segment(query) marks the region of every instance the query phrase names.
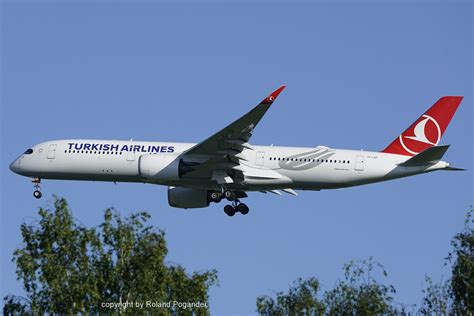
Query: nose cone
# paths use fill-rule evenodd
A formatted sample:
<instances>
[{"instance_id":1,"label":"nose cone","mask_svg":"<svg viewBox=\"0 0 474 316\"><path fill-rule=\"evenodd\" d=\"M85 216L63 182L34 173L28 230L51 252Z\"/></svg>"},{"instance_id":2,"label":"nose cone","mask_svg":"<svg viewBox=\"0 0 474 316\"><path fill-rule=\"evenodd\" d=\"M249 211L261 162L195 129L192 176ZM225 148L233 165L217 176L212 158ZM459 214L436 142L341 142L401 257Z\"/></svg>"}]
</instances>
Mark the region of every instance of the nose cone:
<instances>
[{"instance_id":1,"label":"nose cone","mask_svg":"<svg viewBox=\"0 0 474 316\"><path fill-rule=\"evenodd\" d=\"M14 160L12 163L11 163L9 167L11 171L13 171L15 173L19 174L20 170L20 163L19 159Z\"/></svg>"}]
</instances>

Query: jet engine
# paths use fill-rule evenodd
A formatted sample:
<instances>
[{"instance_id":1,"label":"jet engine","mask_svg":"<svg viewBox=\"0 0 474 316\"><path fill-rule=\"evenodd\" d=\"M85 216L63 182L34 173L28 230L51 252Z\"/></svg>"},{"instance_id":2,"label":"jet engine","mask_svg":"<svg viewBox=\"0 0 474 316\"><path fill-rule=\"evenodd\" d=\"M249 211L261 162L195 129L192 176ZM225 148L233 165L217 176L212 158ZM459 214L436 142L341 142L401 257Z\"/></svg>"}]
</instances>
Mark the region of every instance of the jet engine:
<instances>
[{"instance_id":1,"label":"jet engine","mask_svg":"<svg viewBox=\"0 0 474 316\"><path fill-rule=\"evenodd\" d=\"M198 189L179 187L174 187L170 186L168 189L168 201L170 206L178 208L199 208L208 207L210 203L209 194L207 190L203 189Z\"/></svg>"}]
</instances>

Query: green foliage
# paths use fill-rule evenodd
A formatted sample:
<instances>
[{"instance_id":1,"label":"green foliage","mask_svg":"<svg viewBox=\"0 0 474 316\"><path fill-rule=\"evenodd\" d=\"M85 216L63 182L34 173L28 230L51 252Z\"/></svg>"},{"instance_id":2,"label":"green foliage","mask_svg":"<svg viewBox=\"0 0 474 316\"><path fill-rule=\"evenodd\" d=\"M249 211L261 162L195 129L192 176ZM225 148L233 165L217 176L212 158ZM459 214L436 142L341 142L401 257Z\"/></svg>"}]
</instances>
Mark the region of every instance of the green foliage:
<instances>
[{"instance_id":1,"label":"green foliage","mask_svg":"<svg viewBox=\"0 0 474 316\"><path fill-rule=\"evenodd\" d=\"M435 284L429 276L425 276L425 281L427 285L423 292L425 296L422 302L419 312L425 315L447 315L450 308L450 300L451 294L450 283L447 281L441 281Z\"/></svg>"},{"instance_id":2,"label":"green foliage","mask_svg":"<svg viewBox=\"0 0 474 316\"><path fill-rule=\"evenodd\" d=\"M278 292L275 299L268 296L262 296L257 298L257 312L261 315L366 315L396 314L396 310L392 306L394 290L393 286L379 283L374 279L375 268L379 268L382 273L382 276L386 277L387 273L382 265L369 258L370 259L358 262L351 261L344 266L344 280L338 282L332 290L326 291L323 296L319 293L320 287L319 281L315 278L310 278L307 280L298 279L293 287L290 288L288 293Z\"/></svg>"},{"instance_id":3,"label":"green foliage","mask_svg":"<svg viewBox=\"0 0 474 316\"><path fill-rule=\"evenodd\" d=\"M276 295L276 300L268 296L257 297L257 310L260 315L270 315L274 316L287 315L322 315L324 311L324 305L322 301L318 299L318 292L320 288L319 281L315 278L310 278L306 280L299 278L289 290L287 294L279 291Z\"/></svg>"},{"instance_id":4,"label":"green foliage","mask_svg":"<svg viewBox=\"0 0 474 316\"><path fill-rule=\"evenodd\" d=\"M97 227L87 228L77 222L73 217L65 199L55 198L54 210L39 209L39 222L21 224L21 232L23 239L23 246L15 250L13 260L17 266L17 278L22 281L27 294L27 299L11 295L4 298L4 313L36 314L51 313L67 314L86 313L105 313L116 312L131 314L150 312L154 314L203 315L208 314L208 288L217 283L217 276L214 270L188 275L182 266L165 264L167 249L164 232L145 224L151 216L143 212L124 218L114 209L105 210L103 223ZM103 303L148 302L172 302L171 306L160 308L125 305L118 309L111 309ZM173 301L194 303L199 302L204 303L198 307L192 306L173 306Z\"/></svg>"},{"instance_id":5,"label":"green foliage","mask_svg":"<svg viewBox=\"0 0 474 316\"><path fill-rule=\"evenodd\" d=\"M379 277L387 277L387 273L382 265L371 258L357 262L351 261L344 265L344 279L337 282L333 289L326 291L323 295L319 293L320 285L316 278L311 278L307 280L298 279L294 286L290 288L288 293L278 292L275 298L263 296L257 298L257 310L260 315L376 315L412 314L407 310L407 305L394 303L393 296L396 292L393 286L377 282L373 274L378 271L380 273ZM425 279L427 285L423 292L425 296L417 314L432 315L474 315L474 237L473 220L474 210L470 209L467 215L463 231L455 235L451 242L453 250L447 257L447 261L452 263L452 276L449 280L436 283L427 275ZM417 305L412 305L413 313ZM397 309L393 306L401 306Z\"/></svg>"},{"instance_id":6,"label":"green foliage","mask_svg":"<svg viewBox=\"0 0 474 316\"><path fill-rule=\"evenodd\" d=\"M325 294L325 301L328 315L379 315L396 314L392 306L393 299L392 295L396 292L392 285L387 285L377 282L374 278L375 268L379 268L383 277L387 277L387 273L382 265L374 260L370 256L369 260L365 260L358 262L351 261L343 266L344 280L338 282L336 286Z\"/></svg>"},{"instance_id":7,"label":"green foliage","mask_svg":"<svg viewBox=\"0 0 474 316\"><path fill-rule=\"evenodd\" d=\"M474 229L473 225L474 221L473 216L474 211L472 208L467 214L463 231L455 235L451 242L453 250L447 257L448 261L453 262L452 271L452 275L450 283L453 303L453 311L457 314L463 314L474 313Z\"/></svg>"},{"instance_id":8,"label":"green foliage","mask_svg":"<svg viewBox=\"0 0 474 316\"><path fill-rule=\"evenodd\" d=\"M443 282L435 283L428 277L426 277L427 286L423 291L425 294L419 313L430 315L435 314L439 315L444 314L448 314L463 315L474 314L474 241L473 216L474 210L470 209L467 213L463 230L454 236L451 242L452 250L446 258L446 263L452 263L451 274L451 278Z\"/></svg>"}]
</instances>

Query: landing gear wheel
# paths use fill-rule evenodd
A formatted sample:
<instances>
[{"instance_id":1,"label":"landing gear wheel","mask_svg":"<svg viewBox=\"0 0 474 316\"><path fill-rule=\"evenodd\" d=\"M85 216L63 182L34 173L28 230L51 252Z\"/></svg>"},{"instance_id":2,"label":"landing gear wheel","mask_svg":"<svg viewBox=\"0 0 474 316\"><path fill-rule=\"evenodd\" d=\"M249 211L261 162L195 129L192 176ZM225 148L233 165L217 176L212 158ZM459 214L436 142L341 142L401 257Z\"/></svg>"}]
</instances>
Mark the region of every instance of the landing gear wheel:
<instances>
[{"instance_id":1,"label":"landing gear wheel","mask_svg":"<svg viewBox=\"0 0 474 316\"><path fill-rule=\"evenodd\" d=\"M232 201L234 201L236 198L236 194L233 192L229 190L227 190L224 192L224 196L227 200Z\"/></svg>"},{"instance_id":2,"label":"landing gear wheel","mask_svg":"<svg viewBox=\"0 0 474 316\"><path fill-rule=\"evenodd\" d=\"M229 216L233 216L235 215L235 211L234 207L233 207L230 205L226 205L224 208L224 212Z\"/></svg>"},{"instance_id":3,"label":"landing gear wheel","mask_svg":"<svg viewBox=\"0 0 474 316\"><path fill-rule=\"evenodd\" d=\"M211 200L216 203L219 203L222 199L222 194L219 192L212 192L210 195Z\"/></svg>"},{"instance_id":4,"label":"landing gear wheel","mask_svg":"<svg viewBox=\"0 0 474 316\"><path fill-rule=\"evenodd\" d=\"M248 206L246 204L242 203L240 203L239 205L238 203L237 210L243 215L244 215L248 214L249 210Z\"/></svg>"},{"instance_id":5,"label":"landing gear wheel","mask_svg":"<svg viewBox=\"0 0 474 316\"><path fill-rule=\"evenodd\" d=\"M38 190L35 190L33 193L33 194L36 199L40 199L42 197L42 193Z\"/></svg>"}]
</instances>

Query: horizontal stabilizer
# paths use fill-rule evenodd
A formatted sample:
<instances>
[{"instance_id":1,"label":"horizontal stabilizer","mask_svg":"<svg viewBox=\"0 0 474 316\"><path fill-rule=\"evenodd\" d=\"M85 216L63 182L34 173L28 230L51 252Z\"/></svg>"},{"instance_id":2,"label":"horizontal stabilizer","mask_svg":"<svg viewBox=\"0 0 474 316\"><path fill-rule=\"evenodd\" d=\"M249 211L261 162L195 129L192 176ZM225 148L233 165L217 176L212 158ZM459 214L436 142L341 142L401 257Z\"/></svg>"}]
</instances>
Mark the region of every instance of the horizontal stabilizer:
<instances>
[{"instance_id":1,"label":"horizontal stabilizer","mask_svg":"<svg viewBox=\"0 0 474 316\"><path fill-rule=\"evenodd\" d=\"M404 162L399 164L401 166L415 166L433 163L438 162L443 156L448 149L450 145L443 145L439 146L434 146L428 148Z\"/></svg>"},{"instance_id":2,"label":"horizontal stabilizer","mask_svg":"<svg viewBox=\"0 0 474 316\"><path fill-rule=\"evenodd\" d=\"M460 168L452 167L448 167L441 170L454 171L465 171L468 169Z\"/></svg>"}]
</instances>

